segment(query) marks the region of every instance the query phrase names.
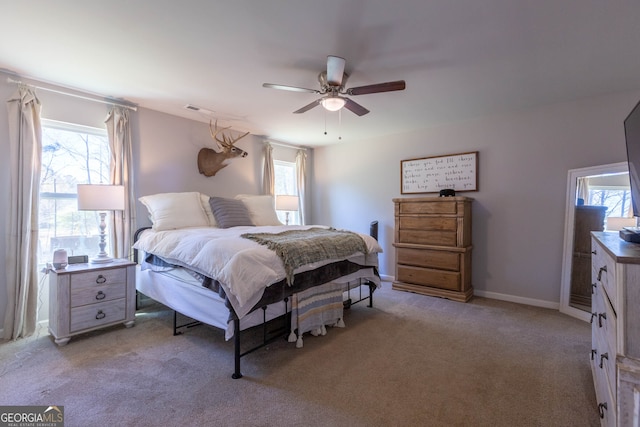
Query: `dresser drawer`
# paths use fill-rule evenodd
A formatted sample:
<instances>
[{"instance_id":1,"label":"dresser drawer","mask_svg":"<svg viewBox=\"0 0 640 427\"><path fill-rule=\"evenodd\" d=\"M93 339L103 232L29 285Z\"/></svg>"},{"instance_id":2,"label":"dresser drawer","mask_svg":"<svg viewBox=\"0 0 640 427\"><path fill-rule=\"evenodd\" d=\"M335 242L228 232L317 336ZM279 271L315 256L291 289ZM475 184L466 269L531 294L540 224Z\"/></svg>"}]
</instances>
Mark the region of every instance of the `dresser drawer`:
<instances>
[{"instance_id":1,"label":"dresser drawer","mask_svg":"<svg viewBox=\"0 0 640 427\"><path fill-rule=\"evenodd\" d=\"M610 387L610 382L606 377L606 373L596 366L594 361L592 365L592 372L594 379L597 407L600 417L601 426L607 426L616 427L616 406L617 406L614 392Z\"/></svg>"},{"instance_id":2,"label":"dresser drawer","mask_svg":"<svg viewBox=\"0 0 640 427\"><path fill-rule=\"evenodd\" d=\"M403 201L399 205L398 214L450 214L454 215L458 213L458 205L456 201L449 201L439 200L436 202L410 201Z\"/></svg>"},{"instance_id":3,"label":"dresser drawer","mask_svg":"<svg viewBox=\"0 0 640 427\"><path fill-rule=\"evenodd\" d=\"M75 307L90 304L109 301L126 297L126 283L122 282L123 283L115 283L104 285L98 285L87 287L71 288L71 307Z\"/></svg>"},{"instance_id":4,"label":"dresser drawer","mask_svg":"<svg viewBox=\"0 0 640 427\"><path fill-rule=\"evenodd\" d=\"M112 323L121 321L125 319L126 309L126 299L121 299L77 307L71 309L70 328L71 333Z\"/></svg>"},{"instance_id":5,"label":"dresser drawer","mask_svg":"<svg viewBox=\"0 0 640 427\"><path fill-rule=\"evenodd\" d=\"M595 294L592 303L592 345L596 351L593 357L596 370L606 371L606 377L615 382L616 362L616 331L616 327L617 321L616 316L604 294L600 292Z\"/></svg>"},{"instance_id":6,"label":"dresser drawer","mask_svg":"<svg viewBox=\"0 0 640 427\"><path fill-rule=\"evenodd\" d=\"M432 268L455 271L460 271L460 255L453 252L441 251L424 249L404 248L397 248L397 263L400 264L428 268Z\"/></svg>"},{"instance_id":7,"label":"dresser drawer","mask_svg":"<svg viewBox=\"0 0 640 427\"><path fill-rule=\"evenodd\" d=\"M605 251L605 250L594 242L592 242L592 279L593 283L601 283L609 299L614 307L618 306L617 300L616 277L616 265L614 261Z\"/></svg>"},{"instance_id":8,"label":"dresser drawer","mask_svg":"<svg viewBox=\"0 0 640 427\"><path fill-rule=\"evenodd\" d=\"M400 230L421 230L444 231L457 231L457 217L437 217L415 216L404 216L399 218L399 226Z\"/></svg>"},{"instance_id":9,"label":"dresser drawer","mask_svg":"<svg viewBox=\"0 0 640 427\"><path fill-rule=\"evenodd\" d=\"M76 273L71 276L71 286L72 292L84 288L91 288L97 285L123 284L126 280L126 269L122 268L115 268L113 269L106 269L98 271L92 271Z\"/></svg>"},{"instance_id":10,"label":"dresser drawer","mask_svg":"<svg viewBox=\"0 0 640 427\"><path fill-rule=\"evenodd\" d=\"M403 282L416 284L426 286L430 286L445 289L459 291L461 286L460 273L442 270L408 266L402 265L397 265L397 280Z\"/></svg>"},{"instance_id":11,"label":"dresser drawer","mask_svg":"<svg viewBox=\"0 0 640 427\"><path fill-rule=\"evenodd\" d=\"M411 230L399 230L398 235L398 243L420 244L424 245L441 246L456 247L457 241L457 235L455 231L433 231Z\"/></svg>"}]
</instances>

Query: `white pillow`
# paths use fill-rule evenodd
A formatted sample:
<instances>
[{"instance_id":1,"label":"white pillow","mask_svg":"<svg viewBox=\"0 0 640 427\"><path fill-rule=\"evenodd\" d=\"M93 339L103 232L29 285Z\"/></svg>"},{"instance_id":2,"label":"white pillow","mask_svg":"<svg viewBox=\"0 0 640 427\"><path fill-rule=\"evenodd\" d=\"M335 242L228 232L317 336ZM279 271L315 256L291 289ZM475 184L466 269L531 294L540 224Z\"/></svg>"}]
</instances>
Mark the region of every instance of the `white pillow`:
<instances>
[{"instance_id":1,"label":"white pillow","mask_svg":"<svg viewBox=\"0 0 640 427\"><path fill-rule=\"evenodd\" d=\"M196 192L183 192L179 193L162 193L140 197L139 200L146 207L149 212L152 223L152 228L157 231L176 229L190 227L205 227L209 226L209 221L202 205L201 200L200 193Z\"/></svg>"},{"instance_id":2,"label":"white pillow","mask_svg":"<svg viewBox=\"0 0 640 427\"><path fill-rule=\"evenodd\" d=\"M274 197L270 195L251 195L241 194L234 197L237 199L242 200L249 211L252 221L257 226L283 225L278 218L275 209Z\"/></svg>"},{"instance_id":3,"label":"white pillow","mask_svg":"<svg viewBox=\"0 0 640 427\"><path fill-rule=\"evenodd\" d=\"M209 222L210 227L217 227L217 225L214 214L213 214L210 203L210 196L200 193L200 197L201 203Z\"/></svg>"}]
</instances>

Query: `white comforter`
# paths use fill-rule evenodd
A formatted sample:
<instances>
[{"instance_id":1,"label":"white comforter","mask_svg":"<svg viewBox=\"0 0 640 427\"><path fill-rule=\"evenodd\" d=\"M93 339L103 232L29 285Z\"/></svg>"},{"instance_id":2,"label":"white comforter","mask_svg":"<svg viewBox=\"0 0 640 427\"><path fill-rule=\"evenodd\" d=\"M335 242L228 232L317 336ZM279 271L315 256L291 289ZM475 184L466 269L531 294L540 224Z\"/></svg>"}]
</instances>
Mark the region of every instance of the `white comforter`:
<instances>
[{"instance_id":1,"label":"white comforter","mask_svg":"<svg viewBox=\"0 0 640 427\"><path fill-rule=\"evenodd\" d=\"M320 226L276 226L246 227L242 226L224 229L209 227L162 231L146 230L134 245L136 249L159 256L171 263L189 268L218 281L225 291L237 315L241 318L260 300L266 287L282 280L286 277L285 269L281 260L272 250L251 240L239 236L245 233L274 233L294 229L306 229ZM382 249L376 240L367 235L360 234L366 243L369 254L355 253L347 259L362 265L378 266L377 255ZM325 261L306 265L294 271L296 273L312 270L338 260ZM375 277L366 278L379 284L379 279Z\"/></svg>"}]
</instances>

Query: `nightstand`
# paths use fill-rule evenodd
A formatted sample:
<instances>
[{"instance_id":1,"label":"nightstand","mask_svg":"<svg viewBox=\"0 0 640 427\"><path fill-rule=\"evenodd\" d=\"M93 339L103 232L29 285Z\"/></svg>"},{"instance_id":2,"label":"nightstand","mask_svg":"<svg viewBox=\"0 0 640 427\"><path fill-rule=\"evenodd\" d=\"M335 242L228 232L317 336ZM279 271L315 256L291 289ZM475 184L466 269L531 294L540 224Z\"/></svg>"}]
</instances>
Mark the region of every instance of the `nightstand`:
<instances>
[{"instance_id":1,"label":"nightstand","mask_svg":"<svg viewBox=\"0 0 640 427\"><path fill-rule=\"evenodd\" d=\"M59 346L66 345L72 336L94 330L121 323L128 327L133 327L135 320L135 303L136 299L135 280L135 263L125 259L116 259L112 262L96 264L89 263L68 265L66 269L54 270L49 271L49 331Z\"/></svg>"}]
</instances>

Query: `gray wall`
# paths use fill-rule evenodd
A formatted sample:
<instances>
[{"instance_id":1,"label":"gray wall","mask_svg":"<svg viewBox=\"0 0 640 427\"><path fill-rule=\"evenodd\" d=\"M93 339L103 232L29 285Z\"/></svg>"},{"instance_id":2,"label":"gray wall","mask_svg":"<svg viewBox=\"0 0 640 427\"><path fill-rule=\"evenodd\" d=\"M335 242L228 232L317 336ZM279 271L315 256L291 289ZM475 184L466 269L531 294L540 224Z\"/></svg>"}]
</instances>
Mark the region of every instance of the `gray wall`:
<instances>
[{"instance_id":1,"label":"gray wall","mask_svg":"<svg viewBox=\"0 0 640 427\"><path fill-rule=\"evenodd\" d=\"M402 197L400 193L400 160L475 151L479 152L479 191L459 194L473 198L473 265L472 282L477 294L556 308L559 301L561 275L567 174L569 169L626 161L623 120L640 98L640 91L606 96L443 126L361 142L344 142L315 150L315 185L313 193L313 217L317 222L367 232L370 220L380 220L380 237L385 253L381 259L381 273L391 276L395 275L393 239L394 215L393 198Z\"/></svg>"},{"instance_id":2,"label":"gray wall","mask_svg":"<svg viewBox=\"0 0 640 427\"><path fill-rule=\"evenodd\" d=\"M367 232L369 221L380 220L380 239L385 252L381 259L381 274L393 276L393 205L390 199L400 196L399 166L402 159L479 150L479 192L463 193L475 199L473 218L473 284L480 295L511 298L522 302L558 304L559 299L566 182L568 169L623 161L626 157L622 121L640 97L640 91L600 97L567 104L549 106L535 110L465 122L360 142L347 141L309 151L310 189L310 223L325 224ZM132 114L135 167L135 187L137 196L170 191L200 191L211 195L232 196L239 193L259 194L261 190L262 162L262 137L249 135L237 144L250 153L247 158L234 160L214 177L207 178L197 172L196 159L198 149L211 143L207 124L144 109ZM44 105L42 117L94 126L102 126L108 106L41 91L37 91ZM9 187L7 155L0 158L0 200L7 200ZM0 117L0 149L8 153L8 128L6 110ZM6 276L0 273L0 322L4 321L6 302ZM0 99L7 99L15 89L0 71ZM144 208L138 203L138 225L149 225ZM286 148L273 147L275 155L289 155ZM0 223L6 224L6 207L0 210ZM7 241L4 225L0 229L0 239ZM0 244L0 258L5 259L5 246Z\"/></svg>"}]
</instances>

